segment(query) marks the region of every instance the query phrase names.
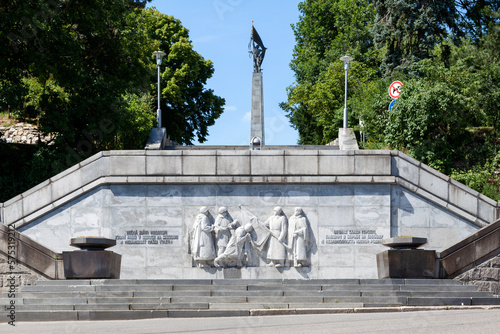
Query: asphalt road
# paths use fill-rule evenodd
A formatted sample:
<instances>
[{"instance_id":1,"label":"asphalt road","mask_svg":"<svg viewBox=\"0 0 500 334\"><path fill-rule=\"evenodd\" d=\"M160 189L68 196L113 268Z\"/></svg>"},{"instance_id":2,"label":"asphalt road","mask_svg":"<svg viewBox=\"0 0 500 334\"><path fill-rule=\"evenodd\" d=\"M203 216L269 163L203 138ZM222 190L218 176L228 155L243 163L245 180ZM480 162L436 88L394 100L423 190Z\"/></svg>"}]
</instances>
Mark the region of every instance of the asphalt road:
<instances>
[{"instance_id":1,"label":"asphalt road","mask_svg":"<svg viewBox=\"0 0 500 334\"><path fill-rule=\"evenodd\" d=\"M469 334L473 333L490 334L500 334L500 309L493 310L455 310L388 313L310 315L299 315L252 317L218 318L176 318L122 321L104 321L46 322L31 322L17 323L15 327L9 325L5 323L0 324L0 333L19 334L44 334L49 333L66 334L114 334L137 333L146 334L169 333L197 333L238 334L255 333L262 334L271 333L275 334L334 333L340 333L347 334L352 333L375 334L379 333L438 334L450 333L457 334Z\"/></svg>"}]
</instances>

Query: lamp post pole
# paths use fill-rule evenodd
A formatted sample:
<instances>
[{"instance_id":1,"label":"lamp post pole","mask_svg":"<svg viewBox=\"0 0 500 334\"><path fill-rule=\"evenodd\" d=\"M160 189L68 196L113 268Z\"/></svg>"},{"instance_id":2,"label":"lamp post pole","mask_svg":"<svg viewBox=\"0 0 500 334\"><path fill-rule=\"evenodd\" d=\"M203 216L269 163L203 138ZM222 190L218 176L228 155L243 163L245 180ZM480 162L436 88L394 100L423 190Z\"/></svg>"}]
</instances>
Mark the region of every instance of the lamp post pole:
<instances>
[{"instance_id":1,"label":"lamp post pole","mask_svg":"<svg viewBox=\"0 0 500 334\"><path fill-rule=\"evenodd\" d=\"M345 102L344 111L343 128L347 128L348 126L348 120L347 101L347 96L348 78L348 74L349 62L353 60L353 58L348 56L344 56L339 59L344 62L345 76Z\"/></svg>"},{"instance_id":2,"label":"lamp post pole","mask_svg":"<svg viewBox=\"0 0 500 334\"><path fill-rule=\"evenodd\" d=\"M158 98L157 119L157 128L161 130L161 115L160 98L161 94L160 83L160 66L162 62L162 58L166 55L166 53L161 51L156 51L152 54L156 57L157 64L157 68L158 84L157 83L158 89Z\"/></svg>"}]
</instances>

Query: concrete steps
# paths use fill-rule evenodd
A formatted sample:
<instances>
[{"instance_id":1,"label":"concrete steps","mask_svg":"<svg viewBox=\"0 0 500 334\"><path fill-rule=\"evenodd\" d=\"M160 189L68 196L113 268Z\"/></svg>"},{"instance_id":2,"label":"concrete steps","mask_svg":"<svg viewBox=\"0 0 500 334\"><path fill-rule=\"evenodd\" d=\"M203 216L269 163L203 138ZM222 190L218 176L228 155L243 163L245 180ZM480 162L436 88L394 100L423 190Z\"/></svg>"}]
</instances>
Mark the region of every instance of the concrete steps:
<instances>
[{"instance_id":1,"label":"concrete steps","mask_svg":"<svg viewBox=\"0 0 500 334\"><path fill-rule=\"evenodd\" d=\"M255 310L282 310L286 312L295 312L300 309L309 312L322 312L326 310L356 309L374 307L433 306L449 306L500 305L500 299L487 292L479 292L475 286L464 285L452 280L378 279L369 280L359 279L313 280L250 280L229 279L225 280L68 280L38 281L34 286L24 286L13 296L3 292L0 302L2 321L10 321L7 315L12 313L11 305L15 305L15 321L101 320L136 319L162 317L239 316L260 313Z\"/></svg>"}]
</instances>

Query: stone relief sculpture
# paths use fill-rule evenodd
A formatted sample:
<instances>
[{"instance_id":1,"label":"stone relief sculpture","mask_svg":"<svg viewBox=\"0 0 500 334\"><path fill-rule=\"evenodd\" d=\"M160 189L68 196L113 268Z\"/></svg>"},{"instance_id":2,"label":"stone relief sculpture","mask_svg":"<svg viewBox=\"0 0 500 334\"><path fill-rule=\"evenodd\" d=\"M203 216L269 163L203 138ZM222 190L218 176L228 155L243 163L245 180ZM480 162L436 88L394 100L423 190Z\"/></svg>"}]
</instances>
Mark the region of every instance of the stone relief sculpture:
<instances>
[{"instance_id":1,"label":"stone relief sculpture","mask_svg":"<svg viewBox=\"0 0 500 334\"><path fill-rule=\"evenodd\" d=\"M214 240L214 228L209 218L209 211L207 207L202 207L200 210L200 214L198 214L193 225L193 228L191 242L191 249L193 258L197 266L201 268L211 267L211 263L216 258L216 254Z\"/></svg>"},{"instance_id":2,"label":"stone relief sculpture","mask_svg":"<svg viewBox=\"0 0 500 334\"><path fill-rule=\"evenodd\" d=\"M290 265L297 267L307 266L310 244L311 244L310 233L311 235L310 225L301 207L296 207L294 214L289 220L288 237L288 244L290 248L289 255Z\"/></svg>"},{"instance_id":3,"label":"stone relief sculpture","mask_svg":"<svg viewBox=\"0 0 500 334\"><path fill-rule=\"evenodd\" d=\"M229 214L226 207L219 207L219 214L215 221L215 228L214 226L216 244L217 248L217 256L221 256L224 252L232 236L233 231L237 225Z\"/></svg>"},{"instance_id":4,"label":"stone relief sculpture","mask_svg":"<svg viewBox=\"0 0 500 334\"><path fill-rule=\"evenodd\" d=\"M224 252L217 257L214 261L214 265L217 267L225 267L232 266L241 267L251 261L251 251L252 241L250 233L252 232L253 228L252 224L248 223L243 226L238 227L229 241L226 248ZM237 223L237 220L234 221Z\"/></svg>"},{"instance_id":5,"label":"stone relief sculpture","mask_svg":"<svg viewBox=\"0 0 500 334\"><path fill-rule=\"evenodd\" d=\"M226 207L219 207L219 213L214 222L207 207L201 207L193 225L190 236L191 254L195 265L200 268L221 267L235 267L258 266L260 258L269 265L278 268L290 265L297 268L309 266L309 258L313 236L309 221L302 208L296 207L293 215L288 219L280 206L273 208L273 214L263 223L246 208L241 213L243 220L251 222L245 224L237 219L233 220Z\"/></svg>"},{"instance_id":6,"label":"stone relief sculpture","mask_svg":"<svg viewBox=\"0 0 500 334\"><path fill-rule=\"evenodd\" d=\"M268 218L264 224L269 230L271 234L268 243L267 258L270 262L270 265L274 265L276 267L283 267L285 263L286 255L286 242L288 227L288 221L281 207L274 207L274 214Z\"/></svg>"}]
</instances>

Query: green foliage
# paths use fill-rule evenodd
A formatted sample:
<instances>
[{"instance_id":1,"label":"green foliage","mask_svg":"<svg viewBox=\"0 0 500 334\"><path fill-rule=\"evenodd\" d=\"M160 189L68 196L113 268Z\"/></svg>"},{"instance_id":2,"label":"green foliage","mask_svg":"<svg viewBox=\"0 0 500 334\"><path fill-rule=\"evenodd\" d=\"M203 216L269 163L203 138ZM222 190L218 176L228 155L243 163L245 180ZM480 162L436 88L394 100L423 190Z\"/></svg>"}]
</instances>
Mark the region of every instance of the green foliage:
<instances>
[{"instance_id":1,"label":"green foliage","mask_svg":"<svg viewBox=\"0 0 500 334\"><path fill-rule=\"evenodd\" d=\"M293 27L297 43L294 49L294 58L291 63L291 68L295 71L296 83L288 88L288 101L279 105L286 112L293 126L299 131L300 139L299 144L311 144L328 143L335 138L338 125L342 125L344 96L344 74L342 62L338 59L343 55L349 54L357 60L351 63L349 92L354 91L359 84L369 82L375 75L375 71L369 65L377 62L378 53L373 50L371 42L368 36L370 26L374 14L372 6L361 0L322 1L318 0L308 0L300 3L299 8L301 15L300 21ZM350 115L350 120L354 120L354 115Z\"/></svg>"},{"instance_id":2,"label":"green foliage","mask_svg":"<svg viewBox=\"0 0 500 334\"><path fill-rule=\"evenodd\" d=\"M500 201L500 156L498 153L483 164L478 164L467 170L453 170L450 176L454 179L483 194L497 201Z\"/></svg>"},{"instance_id":3,"label":"green foliage","mask_svg":"<svg viewBox=\"0 0 500 334\"><path fill-rule=\"evenodd\" d=\"M324 144L335 138L337 130L342 124L344 86L342 65L338 58L345 53L355 57L349 70L348 106L350 127L364 132L367 138L364 148L375 149L383 148L398 149L442 172L449 174L493 198L498 198L497 156L500 130L500 17L498 1L410 1L406 0L372 1L338 0L330 1L308 0L299 5L302 15L293 27L297 41L291 66L295 73L296 82L288 88L288 100L280 105L300 134L300 144ZM386 91L393 80L403 81L403 91L392 111L387 111L391 100ZM358 128L358 120L364 124Z\"/></svg>"},{"instance_id":4,"label":"green foliage","mask_svg":"<svg viewBox=\"0 0 500 334\"><path fill-rule=\"evenodd\" d=\"M204 142L208 135L208 127L214 124L216 119L222 114L225 102L223 98L216 96L212 90L204 88L208 79L213 75L214 71L213 63L209 60L205 60L201 55L194 51L188 35L188 30L182 26L180 21L170 16L162 14L154 9L142 12L147 16L143 19L149 24L148 28L151 38L159 42L159 49L167 53L162 64L161 83L162 95L160 100L162 113L162 126L166 127L168 133L171 139L179 143L191 144L195 137L200 142Z\"/></svg>"},{"instance_id":5,"label":"green foliage","mask_svg":"<svg viewBox=\"0 0 500 334\"><path fill-rule=\"evenodd\" d=\"M401 71L408 72L412 64L424 59L428 58L435 45L445 39L447 35L447 28L454 28L455 7L452 0L434 1L421 0L417 1L401 0L374 0L374 5L376 12L375 24L372 29L373 39L377 47L386 49L385 56L381 66L382 72L389 76L397 67Z\"/></svg>"},{"instance_id":6,"label":"green foliage","mask_svg":"<svg viewBox=\"0 0 500 334\"><path fill-rule=\"evenodd\" d=\"M0 51L0 110L12 110L15 116L37 121L42 132L53 134L56 139L48 146L40 145L27 164L28 179L39 182L101 150L108 149L135 149L142 148L155 122L157 93L156 61L152 56L152 51L161 50L167 53L162 66L161 96L163 125L172 140L189 145L195 138L202 142L208 135L208 129L222 113L225 100L203 87L214 72L213 64L194 51L186 28L176 19L152 9L143 9L149 0L26 0L6 3L0 1L0 42L3 47ZM22 182L22 188L33 182ZM20 188L7 187L17 192Z\"/></svg>"},{"instance_id":7,"label":"green foliage","mask_svg":"<svg viewBox=\"0 0 500 334\"><path fill-rule=\"evenodd\" d=\"M120 126L120 130L117 135L117 148L122 149L143 149L156 120L156 114L152 112L154 103L153 98L148 94L134 95L136 94L127 94L124 98L126 109L125 117L121 120L124 124Z\"/></svg>"}]
</instances>

